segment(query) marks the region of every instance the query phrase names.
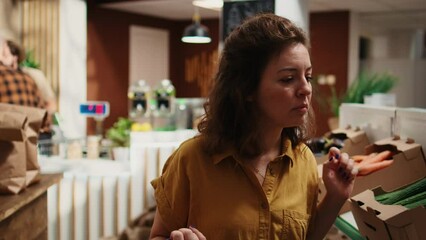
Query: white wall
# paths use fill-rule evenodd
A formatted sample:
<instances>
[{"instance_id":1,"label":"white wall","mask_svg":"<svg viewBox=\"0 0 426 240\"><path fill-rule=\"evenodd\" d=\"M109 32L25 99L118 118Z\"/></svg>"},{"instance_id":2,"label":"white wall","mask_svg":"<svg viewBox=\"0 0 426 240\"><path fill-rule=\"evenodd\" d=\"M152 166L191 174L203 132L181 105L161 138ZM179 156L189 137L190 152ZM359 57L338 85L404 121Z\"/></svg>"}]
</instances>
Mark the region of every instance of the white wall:
<instances>
[{"instance_id":1,"label":"white wall","mask_svg":"<svg viewBox=\"0 0 426 240\"><path fill-rule=\"evenodd\" d=\"M64 134L67 138L81 138L86 136L86 118L79 114L79 104L86 101L87 81L86 67L87 45L87 8L85 0L60 0L60 76L59 111L62 118L62 127Z\"/></svg>"},{"instance_id":2,"label":"white wall","mask_svg":"<svg viewBox=\"0 0 426 240\"><path fill-rule=\"evenodd\" d=\"M391 92L396 94L396 103L398 107L411 107L426 108L426 99L425 95L426 85L426 60L413 60L401 58L384 58L382 59L378 59L366 60L362 62L363 68L368 70L370 72L387 72L399 78L399 81L397 85Z\"/></svg>"},{"instance_id":3,"label":"white wall","mask_svg":"<svg viewBox=\"0 0 426 240\"><path fill-rule=\"evenodd\" d=\"M285 17L296 23L297 25L303 29L308 33L309 33L309 17L308 0L275 0L275 14Z\"/></svg>"},{"instance_id":4,"label":"white wall","mask_svg":"<svg viewBox=\"0 0 426 240\"><path fill-rule=\"evenodd\" d=\"M396 94L397 107L411 107L426 108L426 56L423 44L426 28L426 22L422 21L423 17L419 16L420 21L405 21L416 16L415 14L407 13L389 13L385 14L374 14L360 15L359 20L359 35L370 39L370 47L367 59L360 62L361 68L373 73L377 73L388 72L398 77L399 81L392 92Z\"/></svg>"},{"instance_id":5,"label":"white wall","mask_svg":"<svg viewBox=\"0 0 426 240\"><path fill-rule=\"evenodd\" d=\"M396 93L396 103L398 107L411 107L426 108L426 94L423 93L426 89L426 58L422 58L421 52L424 51L423 46L416 44L418 36L415 29L392 29L387 32L370 32L368 36L371 41L369 55L368 59L361 61L361 67L373 73L376 72L380 73L387 72L399 78L397 85L391 92Z\"/></svg>"}]
</instances>

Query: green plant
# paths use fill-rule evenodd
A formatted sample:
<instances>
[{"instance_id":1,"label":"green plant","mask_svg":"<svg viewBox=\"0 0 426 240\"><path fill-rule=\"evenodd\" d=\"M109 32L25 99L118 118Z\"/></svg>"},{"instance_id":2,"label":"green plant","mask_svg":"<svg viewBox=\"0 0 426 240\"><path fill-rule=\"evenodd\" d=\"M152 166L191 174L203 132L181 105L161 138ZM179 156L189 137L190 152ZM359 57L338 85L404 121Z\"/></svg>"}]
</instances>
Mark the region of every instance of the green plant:
<instances>
[{"instance_id":1,"label":"green plant","mask_svg":"<svg viewBox=\"0 0 426 240\"><path fill-rule=\"evenodd\" d=\"M328 104L334 116L339 116L339 108L342 103L364 103L364 96L370 95L374 93L388 93L396 84L398 80L396 77L387 73L382 73L370 74L364 71L359 74L355 81L351 83L346 92L340 95L339 96L333 84L331 87L331 96L328 100Z\"/></svg>"},{"instance_id":2,"label":"green plant","mask_svg":"<svg viewBox=\"0 0 426 240\"><path fill-rule=\"evenodd\" d=\"M113 125L112 127L107 130L106 137L112 141L114 147L128 147L130 144L130 135L131 127L133 123L134 122L127 118L120 117Z\"/></svg>"},{"instance_id":3,"label":"green plant","mask_svg":"<svg viewBox=\"0 0 426 240\"><path fill-rule=\"evenodd\" d=\"M34 68L39 69L40 65L34 58L33 51L27 51L25 57L25 58L20 64L20 66L22 66Z\"/></svg>"}]
</instances>

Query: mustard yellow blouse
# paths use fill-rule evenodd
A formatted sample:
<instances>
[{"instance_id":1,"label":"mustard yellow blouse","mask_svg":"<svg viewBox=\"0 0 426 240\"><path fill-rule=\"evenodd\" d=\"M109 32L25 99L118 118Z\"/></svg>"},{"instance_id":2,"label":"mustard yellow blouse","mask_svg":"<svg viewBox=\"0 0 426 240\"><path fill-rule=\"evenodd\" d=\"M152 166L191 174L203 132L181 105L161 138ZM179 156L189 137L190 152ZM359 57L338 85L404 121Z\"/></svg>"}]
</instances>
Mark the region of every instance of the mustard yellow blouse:
<instances>
[{"instance_id":1,"label":"mustard yellow blouse","mask_svg":"<svg viewBox=\"0 0 426 240\"><path fill-rule=\"evenodd\" d=\"M235 156L231 150L215 155L209 155L203 150L199 136L183 143L170 157L164 167L162 176L152 182L155 192L158 210L170 231L184 227L193 226L202 232L208 240L217 239L305 239L309 227L309 223L315 214L318 189L318 176L315 158L307 146L302 144L293 150L290 141L285 141L282 155L270 162L264 182L260 184L250 167Z\"/></svg>"}]
</instances>

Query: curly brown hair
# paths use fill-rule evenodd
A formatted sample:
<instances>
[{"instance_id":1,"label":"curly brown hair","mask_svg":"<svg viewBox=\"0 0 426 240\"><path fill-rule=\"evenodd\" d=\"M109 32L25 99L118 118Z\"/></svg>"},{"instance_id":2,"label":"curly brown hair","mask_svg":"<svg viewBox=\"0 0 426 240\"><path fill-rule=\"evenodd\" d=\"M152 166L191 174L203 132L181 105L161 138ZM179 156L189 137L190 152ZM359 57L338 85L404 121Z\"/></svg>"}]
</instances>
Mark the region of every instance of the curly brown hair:
<instances>
[{"instance_id":1,"label":"curly brown hair","mask_svg":"<svg viewBox=\"0 0 426 240\"><path fill-rule=\"evenodd\" d=\"M243 24L236 28L226 39L215 78L214 86L204 106L206 114L197 127L203 137L205 149L210 153L221 152L229 146L235 147L241 157L254 157L260 155L262 151L260 134L262 130L258 124L258 113L253 103L246 100L257 91L261 76L270 60L279 55L282 49L294 44L302 44L309 49L309 41L303 30L287 19L270 13L263 13L246 20ZM293 147L313 136L314 130L314 116L312 108L310 108L305 123L301 126L282 129L281 137L290 139Z\"/></svg>"}]
</instances>

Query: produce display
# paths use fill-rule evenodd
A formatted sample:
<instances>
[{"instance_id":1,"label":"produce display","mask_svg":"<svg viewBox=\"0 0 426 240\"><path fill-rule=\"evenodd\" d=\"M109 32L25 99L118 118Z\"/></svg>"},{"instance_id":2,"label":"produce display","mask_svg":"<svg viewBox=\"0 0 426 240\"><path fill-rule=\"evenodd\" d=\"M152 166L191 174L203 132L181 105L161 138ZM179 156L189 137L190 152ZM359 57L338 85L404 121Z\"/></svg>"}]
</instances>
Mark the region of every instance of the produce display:
<instances>
[{"instance_id":1,"label":"produce display","mask_svg":"<svg viewBox=\"0 0 426 240\"><path fill-rule=\"evenodd\" d=\"M419 206L426 206L426 178L424 178L400 189L375 196L375 200L383 204L390 205L401 205L406 207L410 209L415 208Z\"/></svg>"},{"instance_id":2,"label":"produce display","mask_svg":"<svg viewBox=\"0 0 426 240\"><path fill-rule=\"evenodd\" d=\"M366 176L372 173L380 170L389 166L393 163L392 157L394 154L392 151L387 150L377 153L373 153L369 155L355 155L350 158L354 160L354 165L357 169L358 173L357 172L357 176Z\"/></svg>"}]
</instances>

